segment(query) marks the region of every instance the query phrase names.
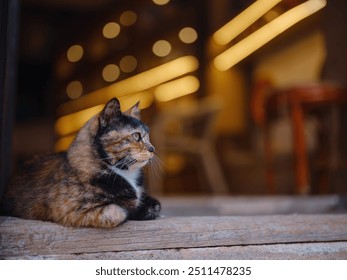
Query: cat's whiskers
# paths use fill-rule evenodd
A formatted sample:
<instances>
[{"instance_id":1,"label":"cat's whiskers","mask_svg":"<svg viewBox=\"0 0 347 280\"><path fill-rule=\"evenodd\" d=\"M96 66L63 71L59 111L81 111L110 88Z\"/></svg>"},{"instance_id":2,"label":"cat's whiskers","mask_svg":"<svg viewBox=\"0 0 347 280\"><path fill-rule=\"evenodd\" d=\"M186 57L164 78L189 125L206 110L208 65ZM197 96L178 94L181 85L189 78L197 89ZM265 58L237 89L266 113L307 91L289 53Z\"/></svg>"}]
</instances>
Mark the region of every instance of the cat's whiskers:
<instances>
[{"instance_id":1,"label":"cat's whiskers","mask_svg":"<svg viewBox=\"0 0 347 280\"><path fill-rule=\"evenodd\" d=\"M149 161L149 171L151 175L159 176L163 174L164 172L164 163L158 156L154 154L152 158Z\"/></svg>"}]
</instances>

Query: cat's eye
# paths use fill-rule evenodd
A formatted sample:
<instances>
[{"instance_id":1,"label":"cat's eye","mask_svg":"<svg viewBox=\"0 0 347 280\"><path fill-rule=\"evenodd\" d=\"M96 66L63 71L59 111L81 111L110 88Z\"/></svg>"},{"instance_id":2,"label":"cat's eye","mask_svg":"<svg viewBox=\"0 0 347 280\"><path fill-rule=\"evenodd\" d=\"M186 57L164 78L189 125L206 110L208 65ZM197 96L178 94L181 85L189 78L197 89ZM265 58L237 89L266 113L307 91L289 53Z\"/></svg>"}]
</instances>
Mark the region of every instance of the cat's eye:
<instances>
[{"instance_id":1,"label":"cat's eye","mask_svg":"<svg viewBox=\"0 0 347 280\"><path fill-rule=\"evenodd\" d=\"M136 132L132 134L132 136L136 141L140 141L141 139L142 138L140 133Z\"/></svg>"}]
</instances>

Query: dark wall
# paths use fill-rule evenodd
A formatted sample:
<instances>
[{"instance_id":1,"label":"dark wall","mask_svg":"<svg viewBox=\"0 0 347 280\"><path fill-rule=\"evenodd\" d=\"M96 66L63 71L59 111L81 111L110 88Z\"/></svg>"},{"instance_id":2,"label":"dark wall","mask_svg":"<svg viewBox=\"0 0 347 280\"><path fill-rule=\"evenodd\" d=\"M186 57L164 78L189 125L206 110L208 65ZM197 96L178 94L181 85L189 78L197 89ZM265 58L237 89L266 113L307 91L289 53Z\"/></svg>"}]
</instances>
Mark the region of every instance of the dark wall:
<instances>
[{"instance_id":1,"label":"dark wall","mask_svg":"<svg viewBox=\"0 0 347 280\"><path fill-rule=\"evenodd\" d=\"M3 192L6 181L10 173L11 165L12 132L14 116L14 104L16 88L16 61L17 39L18 24L19 2L18 0L2 0L0 3L0 119L0 148L1 152L0 169L0 199Z\"/></svg>"}]
</instances>

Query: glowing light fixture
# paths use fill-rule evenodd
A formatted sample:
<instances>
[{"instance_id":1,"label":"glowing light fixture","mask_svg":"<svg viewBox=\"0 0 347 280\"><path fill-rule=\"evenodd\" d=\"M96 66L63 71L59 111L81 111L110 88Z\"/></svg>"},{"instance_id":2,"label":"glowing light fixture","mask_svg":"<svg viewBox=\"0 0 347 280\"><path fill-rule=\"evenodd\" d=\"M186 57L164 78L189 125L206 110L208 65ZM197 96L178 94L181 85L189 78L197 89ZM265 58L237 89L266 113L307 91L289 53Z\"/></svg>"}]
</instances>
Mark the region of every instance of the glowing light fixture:
<instances>
[{"instance_id":1,"label":"glowing light fixture","mask_svg":"<svg viewBox=\"0 0 347 280\"><path fill-rule=\"evenodd\" d=\"M125 26L130 26L135 24L137 20L137 15L134 11L130 10L127 10L122 13L120 17L120 23Z\"/></svg>"},{"instance_id":2,"label":"glowing light fixture","mask_svg":"<svg viewBox=\"0 0 347 280\"><path fill-rule=\"evenodd\" d=\"M137 60L134 56L128 55L126 56L124 56L120 61L120 67L123 72L128 73L132 72L136 69L137 65Z\"/></svg>"},{"instance_id":3,"label":"glowing light fixture","mask_svg":"<svg viewBox=\"0 0 347 280\"><path fill-rule=\"evenodd\" d=\"M152 105L152 104L154 100L153 94L149 91L142 91L144 92L140 92L129 95L119 98L120 104L123 111L125 111L135 104L139 101L140 102L139 107L140 109L144 109L147 108Z\"/></svg>"},{"instance_id":4,"label":"glowing light fixture","mask_svg":"<svg viewBox=\"0 0 347 280\"><path fill-rule=\"evenodd\" d=\"M194 76L187 76L168 82L159 86L156 88L154 93L155 97L158 101L165 102L190 94L197 91L199 88L200 84L198 79Z\"/></svg>"},{"instance_id":5,"label":"glowing light fixture","mask_svg":"<svg viewBox=\"0 0 347 280\"><path fill-rule=\"evenodd\" d=\"M152 0L153 2L154 3L158 5L163 5L167 4L170 0Z\"/></svg>"},{"instance_id":6,"label":"glowing light fixture","mask_svg":"<svg viewBox=\"0 0 347 280\"><path fill-rule=\"evenodd\" d=\"M83 56L84 51L83 50L82 46L78 45L74 45L70 47L67 52L67 57L70 62L76 62L80 60Z\"/></svg>"},{"instance_id":7,"label":"glowing light fixture","mask_svg":"<svg viewBox=\"0 0 347 280\"><path fill-rule=\"evenodd\" d=\"M75 135L69 135L71 136L66 136L61 138L57 140L54 147L56 152L61 152L67 150L70 145L74 139L75 137Z\"/></svg>"},{"instance_id":8,"label":"glowing light fixture","mask_svg":"<svg viewBox=\"0 0 347 280\"><path fill-rule=\"evenodd\" d=\"M264 14L281 1L282 0L258 0L251 5L237 16L222 27L217 31L213 34L213 39L217 44L222 45L228 44L232 40L258 19L264 15Z\"/></svg>"},{"instance_id":9,"label":"glowing light fixture","mask_svg":"<svg viewBox=\"0 0 347 280\"><path fill-rule=\"evenodd\" d=\"M227 50L219 55L214 60L214 64L217 69L221 71L226 71L255 51L280 34L298 22L318 11L326 6L326 0L309 0L293 8L270 22Z\"/></svg>"},{"instance_id":10,"label":"glowing light fixture","mask_svg":"<svg viewBox=\"0 0 347 280\"><path fill-rule=\"evenodd\" d=\"M104 104L108 102L108 100L114 97L121 97L129 94L143 91L151 88L176 78L196 70L199 64L197 58L193 56L184 56L171 61L118 82L111 85L82 96L78 100L72 100L59 106L58 110L58 114L63 115L69 114L87 108L100 104Z\"/></svg>"},{"instance_id":11,"label":"glowing light fixture","mask_svg":"<svg viewBox=\"0 0 347 280\"><path fill-rule=\"evenodd\" d=\"M117 65L113 64L108 64L110 65L105 66L102 72L102 76L105 81L107 82L111 82L115 81L119 77L120 73L119 67Z\"/></svg>"},{"instance_id":12,"label":"glowing light fixture","mask_svg":"<svg viewBox=\"0 0 347 280\"><path fill-rule=\"evenodd\" d=\"M55 131L60 135L66 135L79 130L90 118L92 116L98 113L103 109L104 105L98 105L93 107L92 107L75 113L64 116L58 119L55 124Z\"/></svg>"},{"instance_id":13,"label":"glowing light fixture","mask_svg":"<svg viewBox=\"0 0 347 280\"><path fill-rule=\"evenodd\" d=\"M81 83L82 82L77 81L73 81L69 83L66 89L66 93L70 99L76 99L82 95L83 91L83 87Z\"/></svg>"},{"instance_id":14,"label":"glowing light fixture","mask_svg":"<svg viewBox=\"0 0 347 280\"><path fill-rule=\"evenodd\" d=\"M120 25L118 23L114 22L108 22L103 28L103 36L108 39L112 39L118 36L120 32Z\"/></svg>"},{"instance_id":15,"label":"glowing light fixture","mask_svg":"<svg viewBox=\"0 0 347 280\"><path fill-rule=\"evenodd\" d=\"M195 29L190 27L186 27L182 29L181 29L179 33L179 37L181 41L188 44L192 43L196 41L198 37L198 35Z\"/></svg>"},{"instance_id":16,"label":"glowing light fixture","mask_svg":"<svg viewBox=\"0 0 347 280\"><path fill-rule=\"evenodd\" d=\"M152 48L153 53L157 56L160 57L164 57L168 55L171 51L172 48L170 43L168 41L164 40L157 40L159 41L155 42Z\"/></svg>"}]
</instances>

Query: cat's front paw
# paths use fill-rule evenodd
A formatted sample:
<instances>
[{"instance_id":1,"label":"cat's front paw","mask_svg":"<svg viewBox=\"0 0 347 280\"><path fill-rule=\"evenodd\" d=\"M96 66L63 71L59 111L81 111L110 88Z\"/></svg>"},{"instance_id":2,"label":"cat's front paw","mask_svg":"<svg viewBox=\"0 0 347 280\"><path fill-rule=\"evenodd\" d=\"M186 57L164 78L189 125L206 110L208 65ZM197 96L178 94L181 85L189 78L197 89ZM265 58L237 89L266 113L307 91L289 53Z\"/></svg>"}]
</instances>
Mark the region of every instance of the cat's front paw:
<instances>
[{"instance_id":1,"label":"cat's front paw","mask_svg":"<svg viewBox=\"0 0 347 280\"><path fill-rule=\"evenodd\" d=\"M147 209L145 209L145 213L144 220L149 220L154 219L158 217L159 217L161 209L161 205L159 201L155 199L152 198L153 201L148 205L147 204Z\"/></svg>"},{"instance_id":2,"label":"cat's front paw","mask_svg":"<svg viewBox=\"0 0 347 280\"><path fill-rule=\"evenodd\" d=\"M151 220L156 218L159 217L161 209L161 205L159 201L151 197L147 196L142 200L141 204L132 215L130 215L129 219L134 220Z\"/></svg>"}]
</instances>

